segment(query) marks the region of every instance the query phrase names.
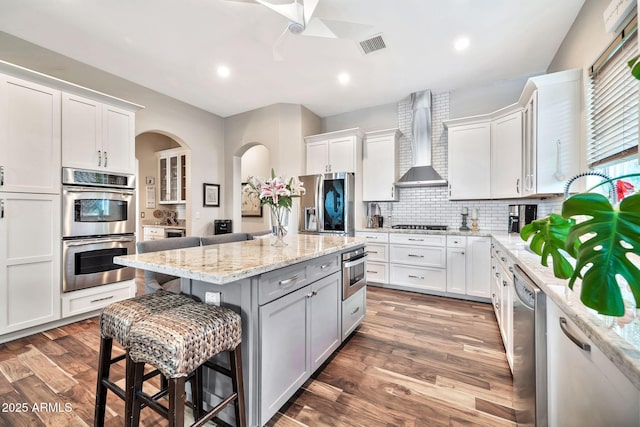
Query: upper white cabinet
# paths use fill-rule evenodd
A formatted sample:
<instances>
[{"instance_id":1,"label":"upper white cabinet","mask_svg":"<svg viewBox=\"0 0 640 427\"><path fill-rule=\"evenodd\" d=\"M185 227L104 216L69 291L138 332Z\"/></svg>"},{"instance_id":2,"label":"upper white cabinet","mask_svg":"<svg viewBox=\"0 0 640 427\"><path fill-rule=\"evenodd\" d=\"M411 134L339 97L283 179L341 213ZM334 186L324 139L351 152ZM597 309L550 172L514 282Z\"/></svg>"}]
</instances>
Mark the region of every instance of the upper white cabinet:
<instances>
[{"instance_id":1,"label":"upper white cabinet","mask_svg":"<svg viewBox=\"0 0 640 427\"><path fill-rule=\"evenodd\" d=\"M514 198L522 196L522 111L517 105L516 109L517 110L491 121L491 198Z\"/></svg>"},{"instance_id":2,"label":"upper white cabinet","mask_svg":"<svg viewBox=\"0 0 640 427\"><path fill-rule=\"evenodd\" d=\"M0 192L19 192L59 194L61 182L60 163L60 91L42 85L6 75L0 74Z\"/></svg>"},{"instance_id":3,"label":"upper white cabinet","mask_svg":"<svg viewBox=\"0 0 640 427\"><path fill-rule=\"evenodd\" d=\"M172 149L158 152L158 168L160 196L160 204L166 204L186 203L188 152L182 149Z\"/></svg>"},{"instance_id":4,"label":"upper white cabinet","mask_svg":"<svg viewBox=\"0 0 640 427\"><path fill-rule=\"evenodd\" d=\"M135 121L133 112L87 98L72 94L64 93L62 97L62 165L66 167L129 173L135 173Z\"/></svg>"},{"instance_id":5,"label":"upper white cabinet","mask_svg":"<svg viewBox=\"0 0 640 427\"><path fill-rule=\"evenodd\" d=\"M358 171L358 162L361 158L362 152L361 146L362 142L362 134L359 128L339 131L305 137L306 149L306 174L319 174L343 172L350 172L354 173Z\"/></svg>"},{"instance_id":6,"label":"upper white cabinet","mask_svg":"<svg viewBox=\"0 0 640 427\"><path fill-rule=\"evenodd\" d=\"M399 145L398 141L400 134L398 128L365 133L363 153L363 201L398 201L397 191L394 184L398 177L399 163Z\"/></svg>"},{"instance_id":7,"label":"upper white cabinet","mask_svg":"<svg viewBox=\"0 0 640 427\"><path fill-rule=\"evenodd\" d=\"M523 196L562 193L567 179L579 173L579 145L581 70L576 69L529 78L519 102L523 109Z\"/></svg>"},{"instance_id":8,"label":"upper white cabinet","mask_svg":"<svg viewBox=\"0 0 640 427\"><path fill-rule=\"evenodd\" d=\"M450 199L483 199L490 198L491 187L490 183L491 147L491 123L487 121L481 121L476 123L459 125L453 124L448 124L448 156L449 168L448 175Z\"/></svg>"}]
</instances>

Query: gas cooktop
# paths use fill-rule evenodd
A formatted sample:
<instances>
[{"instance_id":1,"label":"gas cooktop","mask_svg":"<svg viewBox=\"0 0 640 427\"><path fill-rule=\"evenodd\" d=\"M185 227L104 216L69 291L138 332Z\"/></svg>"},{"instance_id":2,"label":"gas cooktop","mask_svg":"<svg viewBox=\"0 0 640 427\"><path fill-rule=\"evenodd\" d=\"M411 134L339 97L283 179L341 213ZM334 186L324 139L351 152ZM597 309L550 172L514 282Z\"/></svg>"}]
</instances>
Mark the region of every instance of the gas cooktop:
<instances>
[{"instance_id":1,"label":"gas cooktop","mask_svg":"<svg viewBox=\"0 0 640 427\"><path fill-rule=\"evenodd\" d=\"M449 227L445 225L427 225L401 224L399 225L394 225L390 228L395 229L404 229L425 230L433 230L446 231Z\"/></svg>"}]
</instances>

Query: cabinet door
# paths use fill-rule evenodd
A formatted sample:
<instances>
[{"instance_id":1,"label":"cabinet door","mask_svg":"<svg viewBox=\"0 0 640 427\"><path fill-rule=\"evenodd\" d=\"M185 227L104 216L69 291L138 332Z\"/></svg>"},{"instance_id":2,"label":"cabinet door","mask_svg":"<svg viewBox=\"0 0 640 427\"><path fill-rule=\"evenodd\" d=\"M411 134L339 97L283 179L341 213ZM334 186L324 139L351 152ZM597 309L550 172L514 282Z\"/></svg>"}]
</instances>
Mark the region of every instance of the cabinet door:
<instances>
[{"instance_id":1,"label":"cabinet door","mask_svg":"<svg viewBox=\"0 0 640 427\"><path fill-rule=\"evenodd\" d=\"M536 169L537 157L536 159L537 145L537 91L534 91L523 111L523 149L522 154L523 174L522 181L523 189L522 194L525 196L536 193Z\"/></svg>"},{"instance_id":2,"label":"cabinet door","mask_svg":"<svg viewBox=\"0 0 640 427\"><path fill-rule=\"evenodd\" d=\"M329 145L328 149L329 153L329 172L333 173L340 172L350 172L355 173L356 154L355 137L346 137L344 138L338 138L329 140Z\"/></svg>"},{"instance_id":3,"label":"cabinet door","mask_svg":"<svg viewBox=\"0 0 640 427\"><path fill-rule=\"evenodd\" d=\"M555 304L551 299L547 297L547 367L548 389L548 426L553 427L613 426L635 426L640 425L638 409L640 401L640 394L632 384L598 348L594 346L578 328ZM582 350L565 335L560 326L560 317L567 321L567 333L573 335L580 341L590 345L590 351Z\"/></svg>"},{"instance_id":4,"label":"cabinet door","mask_svg":"<svg viewBox=\"0 0 640 427\"><path fill-rule=\"evenodd\" d=\"M0 219L0 334L12 332L60 319L61 260L60 255L60 197L56 195L20 193L0 193L0 203L3 207L4 217Z\"/></svg>"},{"instance_id":5,"label":"cabinet door","mask_svg":"<svg viewBox=\"0 0 640 427\"><path fill-rule=\"evenodd\" d=\"M102 128L103 132L102 137L103 167L109 171L127 173L135 173L135 144L134 113L107 105L104 105L102 114L103 124Z\"/></svg>"},{"instance_id":6,"label":"cabinet door","mask_svg":"<svg viewBox=\"0 0 640 427\"><path fill-rule=\"evenodd\" d=\"M518 111L504 117L497 119L492 122L491 138L491 194L492 198L500 198L521 197L522 159L522 112Z\"/></svg>"},{"instance_id":7,"label":"cabinet door","mask_svg":"<svg viewBox=\"0 0 640 427\"><path fill-rule=\"evenodd\" d=\"M319 141L306 144L306 174L323 174L328 172L329 154L329 150L328 141Z\"/></svg>"},{"instance_id":8,"label":"cabinet door","mask_svg":"<svg viewBox=\"0 0 640 427\"><path fill-rule=\"evenodd\" d=\"M61 177L60 168L60 92L43 86L0 74L0 191L60 194Z\"/></svg>"},{"instance_id":9,"label":"cabinet door","mask_svg":"<svg viewBox=\"0 0 640 427\"><path fill-rule=\"evenodd\" d=\"M363 157L363 201L397 201L397 195L394 184L397 178L398 160L398 143L395 134L385 136L367 137L364 144Z\"/></svg>"},{"instance_id":10,"label":"cabinet door","mask_svg":"<svg viewBox=\"0 0 640 427\"><path fill-rule=\"evenodd\" d=\"M310 314L311 335L310 340L311 371L314 371L337 349L341 342L341 274L337 272L316 282L311 285L312 291Z\"/></svg>"},{"instance_id":11,"label":"cabinet door","mask_svg":"<svg viewBox=\"0 0 640 427\"><path fill-rule=\"evenodd\" d=\"M260 393L259 400L261 425L265 424L301 385L310 375L310 361L308 340L310 332L308 300L311 294L311 285L300 289L259 308L260 336Z\"/></svg>"},{"instance_id":12,"label":"cabinet door","mask_svg":"<svg viewBox=\"0 0 640 427\"><path fill-rule=\"evenodd\" d=\"M62 97L62 166L94 170L102 167L104 163L102 148L102 104L96 101L75 95L64 93Z\"/></svg>"},{"instance_id":13,"label":"cabinet door","mask_svg":"<svg viewBox=\"0 0 640 427\"><path fill-rule=\"evenodd\" d=\"M466 283L467 279L466 268L466 259L465 248L460 248L454 247L452 248L447 248L447 284L446 291L451 293L464 294L466 293Z\"/></svg>"},{"instance_id":14,"label":"cabinet door","mask_svg":"<svg viewBox=\"0 0 640 427\"><path fill-rule=\"evenodd\" d=\"M448 131L448 150L450 199L485 199L490 198L490 134L490 122L454 127L450 127Z\"/></svg>"},{"instance_id":15,"label":"cabinet door","mask_svg":"<svg viewBox=\"0 0 640 427\"><path fill-rule=\"evenodd\" d=\"M466 291L467 295L486 298L490 298L491 278L491 237L467 236L466 259L466 264L467 280Z\"/></svg>"}]
</instances>

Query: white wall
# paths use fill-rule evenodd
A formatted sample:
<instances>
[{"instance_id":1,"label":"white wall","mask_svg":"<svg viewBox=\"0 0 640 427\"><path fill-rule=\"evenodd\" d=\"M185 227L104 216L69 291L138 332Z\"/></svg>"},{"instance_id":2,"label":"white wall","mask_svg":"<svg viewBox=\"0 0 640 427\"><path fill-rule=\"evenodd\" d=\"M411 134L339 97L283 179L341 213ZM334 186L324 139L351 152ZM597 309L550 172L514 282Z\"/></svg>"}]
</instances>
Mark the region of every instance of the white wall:
<instances>
[{"instance_id":1,"label":"white wall","mask_svg":"<svg viewBox=\"0 0 640 427\"><path fill-rule=\"evenodd\" d=\"M397 102L368 108L326 117L322 119L322 133L360 127L365 132L380 130L397 128Z\"/></svg>"}]
</instances>

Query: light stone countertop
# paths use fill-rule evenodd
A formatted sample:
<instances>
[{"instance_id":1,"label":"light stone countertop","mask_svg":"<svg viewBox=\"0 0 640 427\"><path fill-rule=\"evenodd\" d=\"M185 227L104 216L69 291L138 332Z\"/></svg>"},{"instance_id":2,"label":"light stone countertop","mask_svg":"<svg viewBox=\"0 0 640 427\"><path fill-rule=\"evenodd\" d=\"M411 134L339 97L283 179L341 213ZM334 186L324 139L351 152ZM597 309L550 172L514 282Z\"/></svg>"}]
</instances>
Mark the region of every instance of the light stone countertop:
<instances>
[{"instance_id":1,"label":"light stone countertop","mask_svg":"<svg viewBox=\"0 0 640 427\"><path fill-rule=\"evenodd\" d=\"M364 238L297 234L285 237L286 247L274 247L270 236L252 240L155 252L114 257L114 262L123 265L216 284L226 284L325 255L364 245Z\"/></svg>"}]
</instances>

